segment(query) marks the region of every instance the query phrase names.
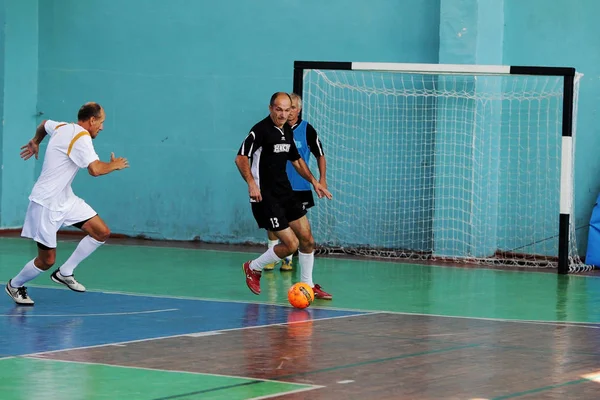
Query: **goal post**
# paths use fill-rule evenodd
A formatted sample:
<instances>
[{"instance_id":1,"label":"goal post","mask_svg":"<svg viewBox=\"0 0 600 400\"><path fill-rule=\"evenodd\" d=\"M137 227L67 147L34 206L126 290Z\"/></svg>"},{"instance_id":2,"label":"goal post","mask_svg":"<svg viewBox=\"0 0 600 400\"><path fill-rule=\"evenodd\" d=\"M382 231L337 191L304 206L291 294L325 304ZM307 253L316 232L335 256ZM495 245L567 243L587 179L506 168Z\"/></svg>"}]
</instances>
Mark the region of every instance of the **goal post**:
<instances>
[{"instance_id":1,"label":"goal post","mask_svg":"<svg viewBox=\"0 0 600 400\"><path fill-rule=\"evenodd\" d=\"M328 168L328 181L335 201L318 203L308 215L321 252L514 266L555 267L560 275L588 269L579 258L575 241L573 173L579 75L574 68L559 67L302 61L295 61L293 90L303 98L302 117L315 127L324 145Z\"/></svg>"}]
</instances>

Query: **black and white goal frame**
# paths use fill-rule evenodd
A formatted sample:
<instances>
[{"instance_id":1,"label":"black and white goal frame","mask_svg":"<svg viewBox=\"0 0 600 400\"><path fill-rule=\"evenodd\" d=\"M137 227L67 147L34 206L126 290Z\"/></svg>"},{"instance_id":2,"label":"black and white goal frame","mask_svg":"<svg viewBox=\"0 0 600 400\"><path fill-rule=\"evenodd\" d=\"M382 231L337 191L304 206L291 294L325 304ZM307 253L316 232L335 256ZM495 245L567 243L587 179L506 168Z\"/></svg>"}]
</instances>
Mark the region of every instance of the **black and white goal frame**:
<instances>
[{"instance_id":1,"label":"black and white goal frame","mask_svg":"<svg viewBox=\"0 0 600 400\"><path fill-rule=\"evenodd\" d=\"M569 274L569 264L570 216L573 210L573 121L574 89L576 69L572 67L520 66L486 65L439 64L394 63L350 62L311 61L294 61L293 91L302 96L304 71L313 69L328 70L379 71L430 74L491 75L519 75L560 76L564 77L563 84L562 146L561 161L559 234L558 247L558 274Z\"/></svg>"}]
</instances>

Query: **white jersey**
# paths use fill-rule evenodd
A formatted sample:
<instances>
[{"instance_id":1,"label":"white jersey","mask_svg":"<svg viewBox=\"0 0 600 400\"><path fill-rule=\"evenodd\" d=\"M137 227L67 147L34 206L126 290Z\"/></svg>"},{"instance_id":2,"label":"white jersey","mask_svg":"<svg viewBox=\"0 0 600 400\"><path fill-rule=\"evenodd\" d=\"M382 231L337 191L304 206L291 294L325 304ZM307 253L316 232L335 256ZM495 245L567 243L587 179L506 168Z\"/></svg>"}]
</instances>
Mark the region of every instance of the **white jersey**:
<instances>
[{"instance_id":1,"label":"white jersey","mask_svg":"<svg viewBox=\"0 0 600 400\"><path fill-rule=\"evenodd\" d=\"M90 134L83 128L77 124L60 122L49 120L43 125L50 138L46 151L41 173L31 193L29 200L39 204L52 211L63 212L68 211L79 198L72 192L71 184L80 168L87 168L89 164L100 159L95 151Z\"/></svg>"}]
</instances>

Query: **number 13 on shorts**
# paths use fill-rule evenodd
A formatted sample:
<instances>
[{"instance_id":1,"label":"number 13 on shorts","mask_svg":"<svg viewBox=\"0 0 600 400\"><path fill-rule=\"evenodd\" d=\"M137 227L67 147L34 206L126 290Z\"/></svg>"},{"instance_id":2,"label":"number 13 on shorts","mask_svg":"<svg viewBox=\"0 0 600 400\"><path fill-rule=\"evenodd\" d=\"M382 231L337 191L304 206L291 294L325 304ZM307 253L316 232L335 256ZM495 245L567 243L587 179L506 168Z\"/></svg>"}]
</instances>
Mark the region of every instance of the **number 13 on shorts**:
<instances>
[{"instance_id":1,"label":"number 13 on shorts","mask_svg":"<svg viewBox=\"0 0 600 400\"><path fill-rule=\"evenodd\" d=\"M273 228L278 228L279 226L278 218L274 217L276 218L270 218L270 221Z\"/></svg>"}]
</instances>

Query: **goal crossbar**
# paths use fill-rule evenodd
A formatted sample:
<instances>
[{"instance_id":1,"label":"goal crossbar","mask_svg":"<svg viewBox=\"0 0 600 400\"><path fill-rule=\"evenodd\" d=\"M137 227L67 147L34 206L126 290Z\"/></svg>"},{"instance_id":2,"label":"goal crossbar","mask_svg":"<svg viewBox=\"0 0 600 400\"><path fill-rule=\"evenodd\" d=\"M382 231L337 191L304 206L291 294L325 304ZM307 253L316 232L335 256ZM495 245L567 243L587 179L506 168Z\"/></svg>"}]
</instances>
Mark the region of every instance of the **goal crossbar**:
<instances>
[{"instance_id":1,"label":"goal crossbar","mask_svg":"<svg viewBox=\"0 0 600 400\"><path fill-rule=\"evenodd\" d=\"M294 68L303 70L308 69L333 70L376 71L383 71L428 74L456 74L479 75L533 75L556 76L575 76L576 69L572 67L525 66L485 65L443 64L399 63L346 62L299 61L295 61Z\"/></svg>"}]
</instances>

